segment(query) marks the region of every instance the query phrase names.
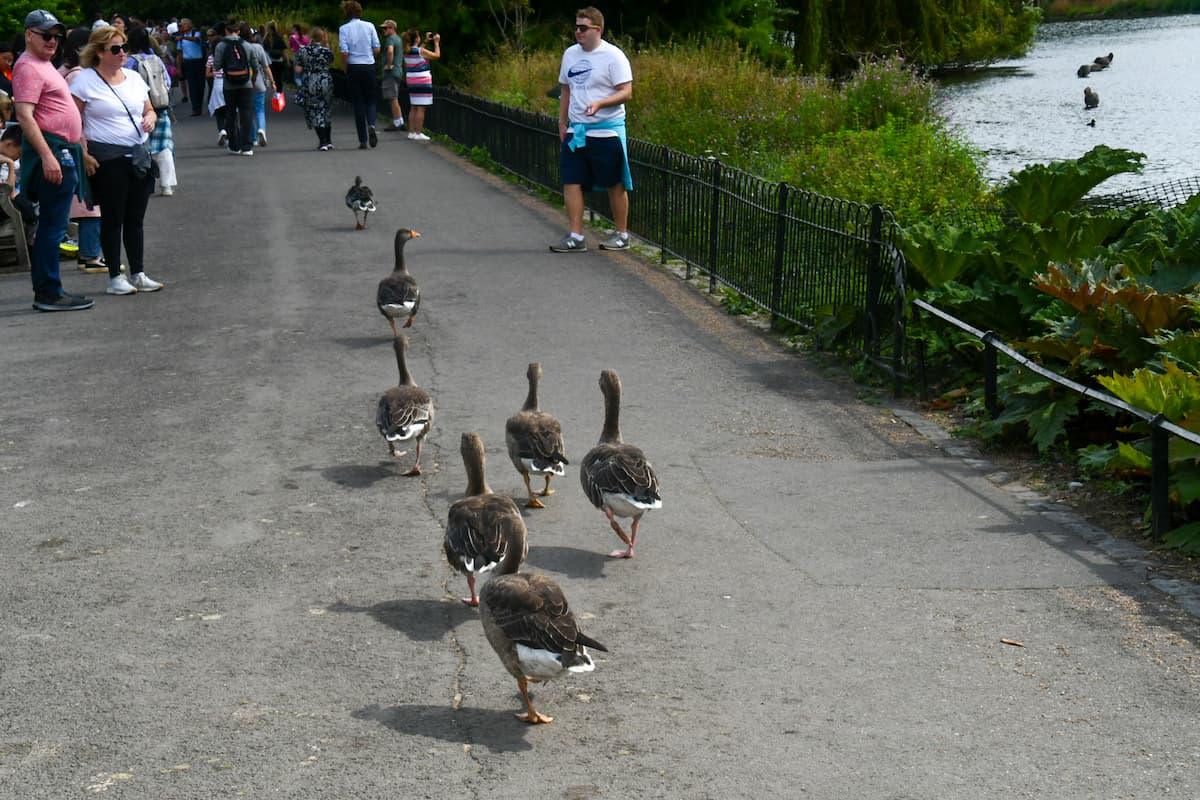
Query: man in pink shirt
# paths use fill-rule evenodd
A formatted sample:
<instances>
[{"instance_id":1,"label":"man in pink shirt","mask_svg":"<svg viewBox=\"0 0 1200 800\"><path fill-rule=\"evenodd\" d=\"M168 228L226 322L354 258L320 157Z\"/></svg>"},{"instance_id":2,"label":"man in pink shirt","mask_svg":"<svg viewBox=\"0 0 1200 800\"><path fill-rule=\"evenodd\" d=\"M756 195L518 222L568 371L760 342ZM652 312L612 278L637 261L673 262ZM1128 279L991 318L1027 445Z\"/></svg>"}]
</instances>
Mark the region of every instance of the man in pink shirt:
<instances>
[{"instance_id":1,"label":"man in pink shirt","mask_svg":"<svg viewBox=\"0 0 1200 800\"><path fill-rule=\"evenodd\" d=\"M72 195L83 197L86 180L85 166L90 160L82 148L82 123L79 111L64 79L50 62L64 37L65 26L46 10L34 10L25 17L25 50L13 67L13 97L17 119L21 126L24 140L21 163L22 191L39 202L39 221L31 259L35 309L42 311L67 311L91 308L94 304L92 298L68 294L63 290L59 269L59 246L67 227Z\"/></svg>"}]
</instances>

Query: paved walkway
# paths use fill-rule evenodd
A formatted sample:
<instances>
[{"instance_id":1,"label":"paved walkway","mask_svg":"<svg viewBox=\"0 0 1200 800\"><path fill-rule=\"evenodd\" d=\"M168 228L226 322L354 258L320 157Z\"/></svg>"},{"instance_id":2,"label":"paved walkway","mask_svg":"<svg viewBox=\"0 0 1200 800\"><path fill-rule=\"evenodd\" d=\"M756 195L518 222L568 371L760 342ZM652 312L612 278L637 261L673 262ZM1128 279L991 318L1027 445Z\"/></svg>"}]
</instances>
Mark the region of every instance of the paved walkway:
<instances>
[{"instance_id":1,"label":"paved walkway","mask_svg":"<svg viewBox=\"0 0 1200 800\"><path fill-rule=\"evenodd\" d=\"M356 152L350 118L337 117L329 155L291 114L272 119L271 144L250 159L223 156L207 118L179 122L179 194L150 205L149 271L168 285L159 295L104 297L102 276L68 275L67 288L99 293L93 311L50 315L32 313L27 275L0 278L0 798L475 797L1147 798L1200 796L1200 674L1195 620L1148 584L1145 570L1119 562L897 419L799 357L782 353L659 272L614 254L551 255L545 244L562 234L560 216L429 146L386 133L378 151ZM474 429L487 444L490 485L516 495L522 484L503 453L503 423L525 396L525 364L543 363L542 405L561 419L575 465L601 429L600 370L614 367L624 381L623 431L657 466L665 507L647 516L635 561L608 561L616 540L579 489L574 464L545 509L528 515L531 566L559 578L588 632L611 648L593 674L560 681L535 693L555 724L532 729L513 720L518 698L440 553L446 509L465 487L458 435ZM403 479L372 424L375 400L396 378L387 325L372 306L376 282L390 269L391 233L405 225L425 234L408 252L425 297L413 337L411 370L439 407L423 479ZM381 211L358 233L341 197L357 173L375 189Z\"/></svg>"}]
</instances>

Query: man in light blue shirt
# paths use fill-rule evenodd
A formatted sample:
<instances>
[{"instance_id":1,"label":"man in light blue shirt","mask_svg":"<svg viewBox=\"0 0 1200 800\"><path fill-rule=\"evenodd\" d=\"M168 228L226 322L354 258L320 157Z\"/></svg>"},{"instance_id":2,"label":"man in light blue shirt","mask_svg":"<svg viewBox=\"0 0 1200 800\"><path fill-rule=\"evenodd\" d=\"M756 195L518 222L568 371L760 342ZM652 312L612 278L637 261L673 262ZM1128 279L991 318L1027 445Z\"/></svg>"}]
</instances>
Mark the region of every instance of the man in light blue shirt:
<instances>
[{"instance_id":1,"label":"man in light blue shirt","mask_svg":"<svg viewBox=\"0 0 1200 800\"><path fill-rule=\"evenodd\" d=\"M206 57L204 41L199 31L193 28L191 20L185 18L180 21L178 30L174 35L176 45L177 67L185 85L185 92L190 99L192 107L192 116L200 116L204 98Z\"/></svg>"},{"instance_id":2,"label":"man in light blue shirt","mask_svg":"<svg viewBox=\"0 0 1200 800\"><path fill-rule=\"evenodd\" d=\"M377 114L376 97L376 58L380 52L380 41L374 26L361 19L362 7L357 0L346 0L342 4L342 10L349 20L339 28L339 49L345 61L348 82L354 111L356 128L360 149L377 146L378 141L375 128Z\"/></svg>"}]
</instances>

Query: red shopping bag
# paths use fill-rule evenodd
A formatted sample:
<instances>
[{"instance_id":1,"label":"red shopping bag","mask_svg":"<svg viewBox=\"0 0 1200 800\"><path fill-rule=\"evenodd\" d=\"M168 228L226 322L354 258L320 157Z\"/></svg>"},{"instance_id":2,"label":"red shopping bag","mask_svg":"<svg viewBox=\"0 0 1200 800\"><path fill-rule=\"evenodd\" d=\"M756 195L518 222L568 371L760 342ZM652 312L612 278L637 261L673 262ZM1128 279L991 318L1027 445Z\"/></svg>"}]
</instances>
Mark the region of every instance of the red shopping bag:
<instances>
[{"instance_id":1,"label":"red shopping bag","mask_svg":"<svg viewBox=\"0 0 1200 800\"><path fill-rule=\"evenodd\" d=\"M272 96L271 105L274 112L282 112L286 106L286 102L285 95L281 92L277 92Z\"/></svg>"}]
</instances>

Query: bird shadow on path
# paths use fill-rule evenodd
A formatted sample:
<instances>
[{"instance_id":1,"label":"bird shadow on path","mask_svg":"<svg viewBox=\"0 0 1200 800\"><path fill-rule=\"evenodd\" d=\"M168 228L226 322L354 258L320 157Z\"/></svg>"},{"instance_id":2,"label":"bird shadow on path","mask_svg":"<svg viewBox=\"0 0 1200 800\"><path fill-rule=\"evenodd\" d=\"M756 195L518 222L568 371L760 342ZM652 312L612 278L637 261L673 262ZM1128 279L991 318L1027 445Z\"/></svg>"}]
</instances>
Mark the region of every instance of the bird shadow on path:
<instances>
[{"instance_id":1,"label":"bird shadow on path","mask_svg":"<svg viewBox=\"0 0 1200 800\"><path fill-rule=\"evenodd\" d=\"M368 349L373 347L388 346L392 344L393 338L390 334L390 330L384 326L385 333L375 336L347 337L336 337L332 339L332 342L340 346L350 349Z\"/></svg>"},{"instance_id":2,"label":"bird shadow on path","mask_svg":"<svg viewBox=\"0 0 1200 800\"><path fill-rule=\"evenodd\" d=\"M530 547L526 563L544 570L561 574L574 579L595 579L604 577L605 566L612 561L604 552L561 546L546 546L539 545Z\"/></svg>"},{"instance_id":3,"label":"bird shadow on path","mask_svg":"<svg viewBox=\"0 0 1200 800\"><path fill-rule=\"evenodd\" d=\"M398 600L381 602L370 606L356 606L341 602L328 605L327 610L332 613L366 613L376 621L403 634L412 641L440 641L451 630L468 621L478 619L478 612L454 599L406 598Z\"/></svg>"},{"instance_id":4,"label":"bird shadow on path","mask_svg":"<svg viewBox=\"0 0 1200 800\"><path fill-rule=\"evenodd\" d=\"M385 707L374 704L350 713L354 719L373 721L400 733L438 739L446 742L486 747L494 753L532 750L532 744L524 738L530 726L515 719L513 710L493 710L465 707L455 710L449 706L414 704Z\"/></svg>"},{"instance_id":5,"label":"bird shadow on path","mask_svg":"<svg viewBox=\"0 0 1200 800\"><path fill-rule=\"evenodd\" d=\"M366 489L381 481L388 480L401 480L401 475L397 463L390 461L381 461L374 464L337 464L321 468L310 465L299 467L294 471L309 472L319 470L322 477L326 480L345 487L355 489Z\"/></svg>"}]
</instances>

